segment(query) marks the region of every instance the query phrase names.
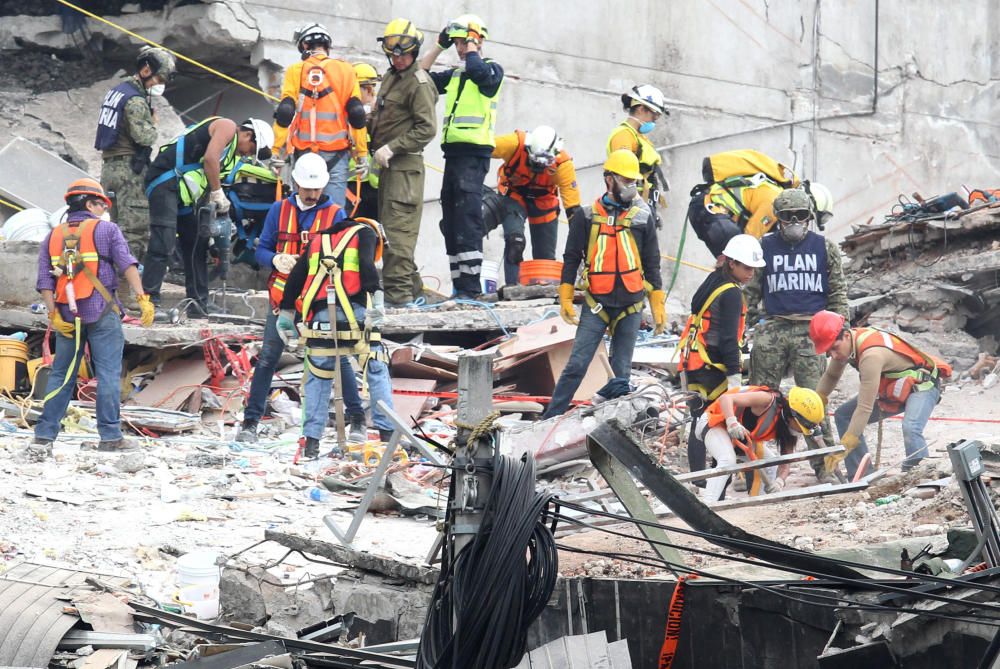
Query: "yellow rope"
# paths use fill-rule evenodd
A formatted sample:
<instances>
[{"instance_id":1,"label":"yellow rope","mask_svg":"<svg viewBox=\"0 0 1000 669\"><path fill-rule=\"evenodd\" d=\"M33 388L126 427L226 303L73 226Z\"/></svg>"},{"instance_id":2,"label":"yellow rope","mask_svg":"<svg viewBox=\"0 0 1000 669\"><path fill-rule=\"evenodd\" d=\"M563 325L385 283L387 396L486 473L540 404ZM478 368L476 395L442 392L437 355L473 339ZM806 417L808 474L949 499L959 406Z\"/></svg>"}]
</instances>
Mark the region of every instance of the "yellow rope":
<instances>
[{"instance_id":1,"label":"yellow rope","mask_svg":"<svg viewBox=\"0 0 1000 669\"><path fill-rule=\"evenodd\" d=\"M89 17L106 24L130 36L140 40L155 47L163 49L181 59L223 79L276 102L281 100L269 94L264 91L240 81L191 58L133 32L115 23L65 0L56 0L61 4L77 11Z\"/></svg>"},{"instance_id":2,"label":"yellow rope","mask_svg":"<svg viewBox=\"0 0 1000 669\"><path fill-rule=\"evenodd\" d=\"M14 209L18 211L22 211L25 209L18 205L8 201L0 197L0 204L7 206Z\"/></svg>"},{"instance_id":3,"label":"yellow rope","mask_svg":"<svg viewBox=\"0 0 1000 669\"><path fill-rule=\"evenodd\" d=\"M462 429L466 429L471 431L466 441L466 446L470 451L474 449L478 440L487 437L490 431L495 430L495 422L501 415L500 411L493 411L486 416L477 424L467 424L457 420L453 421L455 426Z\"/></svg>"},{"instance_id":4,"label":"yellow rope","mask_svg":"<svg viewBox=\"0 0 1000 669\"><path fill-rule=\"evenodd\" d=\"M709 273L715 270L713 268L702 265L683 260L679 260L680 264L704 271ZM679 262L676 257L664 254L660 254L662 258L675 262Z\"/></svg>"}]
</instances>

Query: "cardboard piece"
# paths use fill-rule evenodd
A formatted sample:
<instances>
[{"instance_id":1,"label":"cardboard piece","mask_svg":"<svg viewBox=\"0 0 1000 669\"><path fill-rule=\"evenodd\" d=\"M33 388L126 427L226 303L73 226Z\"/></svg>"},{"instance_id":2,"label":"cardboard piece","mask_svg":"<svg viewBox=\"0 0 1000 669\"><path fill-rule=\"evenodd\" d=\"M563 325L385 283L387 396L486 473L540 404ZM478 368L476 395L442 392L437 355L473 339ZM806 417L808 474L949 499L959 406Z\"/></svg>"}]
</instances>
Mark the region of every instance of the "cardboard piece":
<instances>
[{"instance_id":1,"label":"cardboard piece","mask_svg":"<svg viewBox=\"0 0 1000 669\"><path fill-rule=\"evenodd\" d=\"M420 360L426 360L426 362L418 361L414 349L410 347L401 347L392 352L390 366L393 374L412 379L427 379L447 381L457 381L457 364L454 371L439 366L430 358L425 355L420 356Z\"/></svg>"},{"instance_id":2,"label":"cardboard piece","mask_svg":"<svg viewBox=\"0 0 1000 669\"><path fill-rule=\"evenodd\" d=\"M175 358L164 363L162 371L147 383L145 387L133 396L130 403L141 406L172 409L179 409L187 404L190 397L198 389L198 385L206 383L211 378L203 357L196 358Z\"/></svg>"},{"instance_id":3,"label":"cardboard piece","mask_svg":"<svg viewBox=\"0 0 1000 669\"><path fill-rule=\"evenodd\" d=\"M396 394L396 390L427 392L433 392L437 384L435 380L404 378L392 378L394 412L409 424L411 417L419 418L422 413L427 397L422 395L414 395Z\"/></svg>"}]
</instances>

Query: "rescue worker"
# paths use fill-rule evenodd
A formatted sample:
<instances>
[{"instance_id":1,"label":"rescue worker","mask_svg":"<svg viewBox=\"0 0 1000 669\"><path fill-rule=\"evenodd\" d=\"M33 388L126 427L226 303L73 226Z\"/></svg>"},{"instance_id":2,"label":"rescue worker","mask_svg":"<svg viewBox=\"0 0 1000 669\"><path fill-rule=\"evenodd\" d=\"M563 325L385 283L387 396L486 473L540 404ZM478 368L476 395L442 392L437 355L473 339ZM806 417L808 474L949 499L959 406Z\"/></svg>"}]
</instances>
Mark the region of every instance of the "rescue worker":
<instances>
[{"instance_id":1,"label":"rescue worker","mask_svg":"<svg viewBox=\"0 0 1000 669\"><path fill-rule=\"evenodd\" d=\"M840 461L846 459L848 478L853 480L863 457L868 452L863 433L865 426L892 415L903 414L902 427L906 458L902 464L903 472L909 471L929 454L923 431L941 396L941 382L952 375L951 365L922 351L899 336L873 327L850 328L843 315L825 309L816 313L810 321L809 335L818 354L827 354L831 359L816 391L826 404L848 364L858 370L860 382L858 394L835 410L834 418L845 453L826 457L826 466L829 471L835 471Z\"/></svg>"},{"instance_id":2,"label":"rescue worker","mask_svg":"<svg viewBox=\"0 0 1000 669\"><path fill-rule=\"evenodd\" d=\"M656 208L660 203L661 195L660 191L666 191L668 185L661 169L662 159L647 135L654 130L658 118L669 115L663 94L658 88L648 84L633 87L630 91L621 95L623 109L628 113L628 117L615 127L608 139L605 152L609 157L614 150L625 149L632 151L639 160L643 181L640 193L649 205L659 228L659 219Z\"/></svg>"},{"instance_id":3,"label":"rescue worker","mask_svg":"<svg viewBox=\"0 0 1000 669\"><path fill-rule=\"evenodd\" d=\"M295 40L302 61L291 65L285 71L279 103L274 113L275 123L274 130L279 161L283 161L290 153L295 159L308 152L318 153L327 162L330 178L324 192L341 208L345 205L350 160L352 155L359 169L366 167L368 158L367 135L365 131L366 117L354 68L347 62L329 56L333 38L323 24L311 23L296 31Z\"/></svg>"},{"instance_id":4,"label":"rescue worker","mask_svg":"<svg viewBox=\"0 0 1000 669\"><path fill-rule=\"evenodd\" d=\"M507 285L517 285L519 277L519 268L526 242L524 226L526 217L530 225L532 259L555 259L558 230L559 197L569 220L580 206L580 197L573 160L563 148L563 139L550 126L540 126L528 133L521 130L496 137L496 146L491 156L505 161L498 172L498 190L500 197L485 196L493 201L496 215L486 216L487 233L497 227L502 227L505 242L504 261L504 276ZM490 203L485 203L485 210L491 211Z\"/></svg>"},{"instance_id":5,"label":"rescue worker","mask_svg":"<svg viewBox=\"0 0 1000 669\"><path fill-rule=\"evenodd\" d=\"M227 118L210 117L187 128L181 135L162 147L146 173L145 188L150 214L150 235L142 277L144 291L150 295L154 304L159 305L161 288L169 260L179 239L185 277L186 296L191 302L187 312L195 317L216 310L208 306L208 270L206 260L209 238L198 235L197 210L203 204L214 205L216 216L227 217L231 204L222 186L222 181L235 167L240 156L268 160L274 139L270 126L259 119L248 119L239 125Z\"/></svg>"},{"instance_id":6,"label":"rescue worker","mask_svg":"<svg viewBox=\"0 0 1000 669\"><path fill-rule=\"evenodd\" d=\"M776 456L775 452L764 443L775 440L782 454L793 452L798 436L812 434L824 416L824 404L816 392L810 389L793 387L786 397L777 389L752 385L728 390L707 407L694 428L705 443L707 451L716 461L718 469L736 464L736 448L752 460ZM749 493L758 496L762 488L767 493L780 491L785 485L776 466L763 469L754 469ZM722 500L730 478L729 474L708 479L701 497L706 501Z\"/></svg>"},{"instance_id":7,"label":"rescue worker","mask_svg":"<svg viewBox=\"0 0 1000 669\"><path fill-rule=\"evenodd\" d=\"M638 160L632 151L618 150L608 157L604 164L605 194L598 198L591 207L578 209L571 220L559 290L561 317L569 324L579 325L569 360L556 385L544 418L559 415L566 411L606 332L611 336L611 366L616 378L629 379L633 351L641 321L643 303L648 293L656 334L661 334L666 326L665 295L661 287L659 245L648 207L637 192L642 179ZM584 262L583 287L586 304L578 320L573 307L574 286L580 262Z\"/></svg>"},{"instance_id":8,"label":"rescue worker","mask_svg":"<svg viewBox=\"0 0 1000 669\"><path fill-rule=\"evenodd\" d=\"M778 388L783 378L790 373L796 385L813 389L817 387L826 367L823 356L816 354L809 337L809 321L816 312L827 309L846 317L848 311L847 289L838 245L809 228L816 216L810 196L803 188L785 189L773 202L773 211L777 222L776 229L761 239L765 264L746 288L746 296L754 326L753 344L750 355L750 385ZM832 473L824 473L822 458L814 458L810 463L821 482L833 482ZM836 443L828 418L823 418L823 439L827 447L834 447ZM758 323L758 309L761 305L763 309ZM814 448L815 442L807 440L809 446Z\"/></svg>"},{"instance_id":9,"label":"rescue worker","mask_svg":"<svg viewBox=\"0 0 1000 669\"><path fill-rule=\"evenodd\" d=\"M101 182L105 191L115 193L112 216L122 231L134 255L139 258L143 254L149 232L149 207L144 192L143 178L157 137L156 116L152 108L152 98L163 95L166 86L176 73L176 62L172 54L164 49L146 46L140 50L136 60L136 73L109 91L102 102L94 148L102 152Z\"/></svg>"},{"instance_id":10,"label":"rescue worker","mask_svg":"<svg viewBox=\"0 0 1000 669\"><path fill-rule=\"evenodd\" d=\"M391 409L391 380L379 332L384 314L384 300L376 263L381 259L385 240L376 222L364 219L345 219L317 232L289 274L281 300L279 316L276 323L279 335L286 340L297 336L294 323L297 316L304 325L303 334L306 338L307 375L305 385L303 432L305 457L312 458L319 456L319 445L328 419L336 356L340 357L345 413L351 424L351 442L368 441L364 410L357 395L356 381L347 354L359 355L361 368L366 372L374 421L383 440L388 440L394 427L376 405L382 399ZM331 284L337 295L336 314L331 314L328 308L327 289ZM333 261L339 273L332 274L326 271L325 261ZM330 336L332 327L336 329L336 339Z\"/></svg>"},{"instance_id":11,"label":"rescue worker","mask_svg":"<svg viewBox=\"0 0 1000 669\"><path fill-rule=\"evenodd\" d=\"M696 291L691 301L691 314L681 335L679 368L685 388L700 395L688 402L692 422L696 423L708 404L714 401L725 392L742 387L741 357L744 341L747 308L742 289L754 277L754 269L764 267L764 257L759 241L748 235L737 235L730 240L723 252L724 261L706 278ZM688 432L688 459L690 471L699 471L706 467L705 445L695 429Z\"/></svg>"},{"instance_id":12,"label":"rescue worker","mask_svg":"<svg viewBox=\"0 0 1000 669\"><path fill-rule=\"evenodd\" d=\"M377 164L372 164L370 156L367 162L359 164L352 158L350 165L350 173L354 175L346 194L347 209L354 216L374 219L378 220L378 199L379 171ZM359 82L360 98L365 108L366 118L370 123L376 99L376 89L381 78L375 68L367 63L360 62L352 64ZM366 134L369 150L372 149L370 135L366 129Z\"/></svg>"},{"instance_id":13,"label":"rescue worker","mask_svg":"<svg viewBox=\"0 0 1000 669\"><path fill-rule=\"evenodd\" d=\"M502 67L492 60L481 57L482 43L488 36L487 28L480 17L466 13L451 21L440 33L436 43L422 59L421 66L428 71L442 52L454 44L463 67L454 67L430 75L440 94L445 94L445 114L442 130L442 148L446 162L441 193L442 220L441 225L450 267L454 298L475 299L480 293L480 279L483 250L484 225L482 209L483 185L495 144L494 134L497 104L504 74Z\"/></svg>"},{"instance_id":14,"label":"rescue worker","mask_svg":"<svg viewBox=\"0 0 1000 669\"><path fill-rule=\"evenodd\" d=\"M416 61L424 36L409 19L398 18L388 23L379 41L390 66L383 78L370 124L373 159L379 168L378 219L383 225L389 242L384 251L383 276L386 306L404 306L422 295L423 286L415 260L415 252L422 214L424 194L424 176L423 149L435 136L437 129L435 110L438 95L430 76Z\"/></svg>"},{"instance_id":15,"label":"rescue worker","mask_svg":"<svg viewBox=\"0 0 1000 669\"><path fill-rule=\"evenodd\" d=\"M137 298L143 327L153 323L154 310L148 295L143 294L136 259L131 253L122 232L109 218L111 201L97 180L85 178L71 183L64 196L68 209L65 221L49 233L40 246L36 286L48 311L50 322L56 333L55 357L49 374L42 414L36 426L29 454L36 458L48 457L61 428L61 423L76 387L75 383L85 347L89 347L91 364L97 379L96 404L97 428L100 439L96 450L111 452L134 450L138 447L123 438L120 423L120 384L124 342L122 323L122 306L116 295L119 274L123 274Z\"/></svg>"},{"instance_id":16,"label":"rescue worker","mask_svg":"<svg viewBox=\"0 0 1000 669\"><path fill-rule=\"evenodd\" d=\"M688 216L695 234L708 246L711 255L718 257L730 238L737 234L745 233L760 239L771 230L776 221L772 206L776 197L786 188L804 187L813 199L819 228L823 228L827 219L832 215L833 200L829 190L820 184L804 182L789 168L763 153L749 149L717 153L705 158L702 168L704 183L692 188Z\"/></svg>"}]
</instances>

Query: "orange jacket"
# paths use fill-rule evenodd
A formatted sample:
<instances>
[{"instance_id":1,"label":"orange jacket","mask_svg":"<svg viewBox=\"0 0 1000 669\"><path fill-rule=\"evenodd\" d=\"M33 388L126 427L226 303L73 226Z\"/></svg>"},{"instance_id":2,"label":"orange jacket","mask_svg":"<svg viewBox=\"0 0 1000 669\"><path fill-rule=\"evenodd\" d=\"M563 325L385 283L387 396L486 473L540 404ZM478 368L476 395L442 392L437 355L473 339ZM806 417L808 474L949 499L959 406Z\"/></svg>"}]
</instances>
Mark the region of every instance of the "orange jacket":
<instances>
[{"instance_id":1,"label":"orange jacket","mask_svg":"<svg viewBox=\"0 0 1000 669\"><path fill-rule=\"evenodd\" d=\"M542 172L535 172L528 166L525 145L526 132L517 130L513 133L496 137L493 157L505 160L499 171L498 191L520 203L527 211L530 224L548 223L557 219L559 208L558 192L565 210L580 205L580 197L572 157L566 151L560 151L554 163Z\"/></svg>"},{"instance_id":2,"label":"orange jacket","mask_svg":"<svg viewBox=\"0 0 1000 669\"><path fill-rule=\"evenodd\" d=\"M72 283L75 299L81 300L91 296L96 286L83 271L85 267L94 278L98 276L99 256L95 243L94 234L98 219L87 219L76 225L64 223L53 229L49 242L49 254L52 267L62 269L62 274L56 279L55 303L68 304L67 287L70 283L69 273L73 274ZM68 258L63 254L71 248L76 258Z\"/></svg>"},{"instance_id":3,"label":"orange jacket","mask_svg":"<svg viewBox=\"0 0 1000 669\"><path fill-rule=\"evenodd\" d=\"M748 386L729 390L725 394L757 391L768 392L772 394L772 401L762 415L752 415L748 407L737 407L736 417L739 423L743 425L750 431L750 438L755 442L762 442L774 440L777 435L777 424L781 419L778 399L781 394L766 386ZM716 399L705 411L709 428L725 425L726 419L722 412L720 400ZM747 424L753 422L753 418L757 419L752 428Z\"/></svg>"},{"instance_id":4,"label":"orange jacket","mask_svg":"<svg viewBox=\"0 0 1000 669\"><path fill-rule=\"evenodd\" d=\"M338 205L334 204L319 210L310 230L300 232L297 215L297 209L289 197L282 202L279 214L277 240L275 248L276 254L300 255L310 242L319 232L329 227L340 208ZM268 282L269 297L272 308L277 309L280 305L288 275L280 272L276 269L272 269Z\"/></svg>"},{"instance_id":5,"label":"orange jacket","mask_svg":"<svg viewBox=\"0 0 1000 669\"><path fill-rule=\"evenodd\" d=\"M354 145L355 155L367 155L367 129L354 130L348 125L346 105L351 96L360 98L360 89L353 67L347 62L320 54L314 54L305 61L292 64L286 69L280 99L290 98L296 102L296 115L290 127L286 129L275 126L275 149L285 148L288 153L294 150L339 151Z\"/></svg>"}]
</instances>

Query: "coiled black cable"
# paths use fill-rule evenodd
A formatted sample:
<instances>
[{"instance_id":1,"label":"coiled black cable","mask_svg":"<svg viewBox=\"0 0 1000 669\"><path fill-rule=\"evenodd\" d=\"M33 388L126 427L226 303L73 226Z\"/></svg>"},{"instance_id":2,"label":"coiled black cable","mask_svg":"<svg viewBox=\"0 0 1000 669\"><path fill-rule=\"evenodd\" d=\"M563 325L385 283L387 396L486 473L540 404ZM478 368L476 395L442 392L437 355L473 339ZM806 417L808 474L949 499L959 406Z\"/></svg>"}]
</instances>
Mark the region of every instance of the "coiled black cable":
<instances>
[{"instance_id":1,"label":"coiled black cable","mask_svg":"<svg viewBox=\"0 0 1000 669\"><path fill-rule=\"evenodd\" d=\"M451 562L451 510L448 517L441 573L436 585L421 638L417 660L418 669L468 668L497 669L516 666L526 652L528 628L546 606L554 589L558 572L558 557L554 537L544 522L551 495L535 489L534 459L499 456L494 461L493 482L478 534ZM453 475L451 496L454 500L455 479Z\"/></svg>"}]
</instances>

